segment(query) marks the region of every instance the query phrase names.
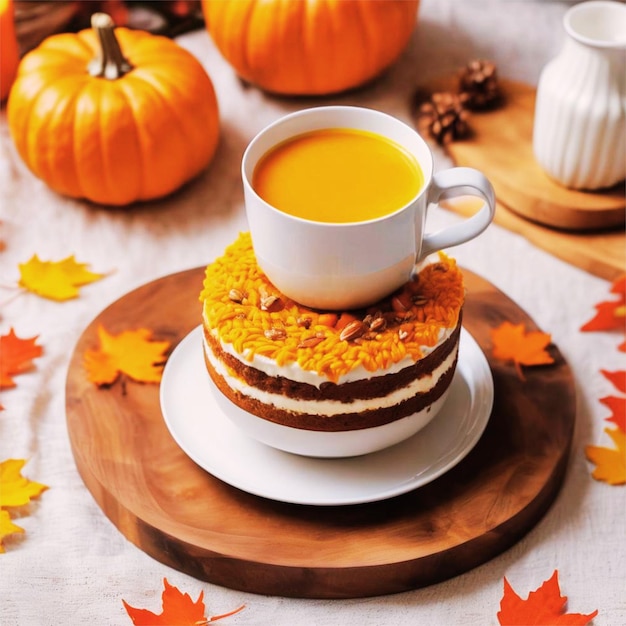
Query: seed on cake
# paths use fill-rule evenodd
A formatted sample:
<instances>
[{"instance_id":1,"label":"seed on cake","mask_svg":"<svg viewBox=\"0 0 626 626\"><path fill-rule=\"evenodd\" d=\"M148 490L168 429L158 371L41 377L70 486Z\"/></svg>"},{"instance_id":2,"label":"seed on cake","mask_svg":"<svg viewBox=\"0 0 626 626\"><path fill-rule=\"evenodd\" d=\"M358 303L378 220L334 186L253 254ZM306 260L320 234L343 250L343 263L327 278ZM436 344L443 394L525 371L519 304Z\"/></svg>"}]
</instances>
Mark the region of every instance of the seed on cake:
<instances>
[{"instance_id":1,"label":"seed on cake","mask_svg":"<svg viewBox=\"0 0 626 626\"><path fill-rule=\"evenodd\" d=\"M369 327L372 332L377 333L384 331L387 325L385 318L381 315L373 318L369 323Z\"/></svg>"},{"instance_id":2,"label":"seed on cake","mask_svg":"<svg viewBox=\"0 0 626 626\"><path fill-rule=\"evenodd\" d=\"M399 324L405 322L411 321L415 318L415 314L411 311L406 311L402 312L392 312L390 315L384 316L388 323L393 324Z\"/></svg>"},{"instance_id":3,"label":"seed on cake","mask_svg":"<svg viewBox=\"0 0 626 626\"><path fill-rule=\"evenodd\" d=\"M316 346L324 340L324 336L315 335L302 340L297 347L300 348L312 348Z\"/></svg>"},{"instance_id":4,"label":"seed on cake","mask_svg":"<svg viewBox=\"0 0 626 626\"><path fill-rule=\"evenodd\" d=\"M276 295L272 295L261 296L260 303L261 309L265 311L269 310L279 299Z\"/></svg>"},{"instance_id":5,"label":"seed on cake","mask_svg":"<svg viewBox=\"0 0 626 626\"><path fill-rule=\"evenodd\" d=\"M346 325L343 329L340 334L339 339L343 341L350 341L358 338L362 336L366 331L367 327L362 321L358 320L353 320Z\"/></svg>"},{"instance_id":6,"label":"seed on cake","mask_svg":"<svg viewBox=\"0 0 626 626\"><path fill-rule=\"evenodd\" d=\"M236 303L242 303L243 300L245 296L243 292L240 290L236 288L232 288L229 292L228 296L229 300L230 300Z\"/></svg>"},{"instance_id":7,"label":"seed on cake","mask_svg":"<svg viewBox=\"0 0 626 626\"><path fill-rule=\"evenodd\" d=\"M274 341L286 338L287 333L283 328L272 327L264 331L264 334L267 339Z\"/></svg>"},{"instance_id":8,"label":"seed on cake","mask_svg":"<svg viewBox=\"0 0 626 626\"><path fill-rule=\"evenodd\" d=\"M304 327L305 329L309 329L312 323L312 318L307 316L300 316L302 317L298 317L296 322L299 327Z\"/></svg>"},{"instance_id":9,"label":"seed on cake","mask_svg":"<svg viewBox=\"0 0 626 626\"><path fill-rule=\"evenodd\" d=\"M379 309L377 309L371 313L368 313L363 319L363 323L368 325L371 330L380 330L386 328L387 324L384 313Z\"/></svg>"},{"instance_id":10,"label":"seed on cake","mask_svg":"<svg viewBox=\"0 0 626 626\"><path fill-rule=\"evenodd\" d=\"M422 295L414 295L412 298L413 304L419 307L423 306L428 303L429 299L426 297Z\"/></svg>"},{"instance_id":11,"label":"seed on cake","mask_svg":"<svg viewBox=\"0 0 626 626\"><path fill-rule=\"evenodd\" d=\"M398 330L398 336L401 341L409 341L413 338L414 334L414 330L412 325L408 324L402 324Z\"/></svg>"}]
</instances>

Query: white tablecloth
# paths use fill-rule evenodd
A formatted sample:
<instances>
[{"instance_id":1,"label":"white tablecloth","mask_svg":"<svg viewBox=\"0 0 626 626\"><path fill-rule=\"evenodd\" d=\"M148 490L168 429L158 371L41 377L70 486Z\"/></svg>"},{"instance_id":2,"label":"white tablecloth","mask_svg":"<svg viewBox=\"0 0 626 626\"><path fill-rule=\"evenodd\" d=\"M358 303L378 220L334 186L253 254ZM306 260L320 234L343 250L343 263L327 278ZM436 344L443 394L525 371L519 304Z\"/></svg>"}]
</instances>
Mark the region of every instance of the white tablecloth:
<instances>
[{"instance_id":1,"label":"white tablecloth","mask_svg":"<svg viewBox=\"0 0 626 626\"><path fill-rule=\"evenodd\" d=\"M195 598L204 590L208 616L223 613L244 603L247 609L223 622L230 624L380 625L384 624L477 625L496 624L505 576L523 598L559 569L559 582L570 612L600 611L593 624L608 626L626 625L626 489L594 481L583 451L586 444L611 445L604 432L608 410L598 399L616 393L599 369L626 369L616 333L579 333L580 326L594 315L593 304L609 298L609 283L561 261L522 238L495 225L475 241L449 251L465 267L485 277L525 309L543 330L550 333L572 368L577 382L578 411L571 459L562 491L543 519L519 543L486 564L444 583L395 595L353 600L300 600L249 594L200 581L160 564L129 542L104 515L77 474L66 431L64 387L70 354L83 329L105 307L134 288L163 275L209 263L246 227L239 173L240 158L247 143L258 130L286 112L320 103L320 99L278 99L242 85L203 30L181 36L177 41L197 56L213 79L221 110L222 139L214 162L204 174L173 197L128 210L109 211L58 196L31 175L15 153L7 131L5 110L0 115L0 175L2 235L0 332L5 335L12 326L20 338L38 336L44 351L32 372L16 377L17 387L2 394L0 418L0 459L27 458L23 474L50 487L14 520L27 532L5 539L6 553L0 556L0 624L7 625L131 624L121 601L160 613L163 577ZM493 58L502 77L535 84L542 66L559 51L562 40L561 18L569 3L492 0L423 0L417 27L407 52L383 78L363 90L322 101L375 107L410 122L409 99L418 81L463 67L471 58ZM112 272L105 279L83 288L78 299L59 303L9 289L19 279L18 266L35 254L42 260L60 260L72 254L94 272ZM432 229L456 221L456 216L441 209L429 215ZM442 153L436 153L438 168L450 165Z\"/></svg>"}]
</instances>

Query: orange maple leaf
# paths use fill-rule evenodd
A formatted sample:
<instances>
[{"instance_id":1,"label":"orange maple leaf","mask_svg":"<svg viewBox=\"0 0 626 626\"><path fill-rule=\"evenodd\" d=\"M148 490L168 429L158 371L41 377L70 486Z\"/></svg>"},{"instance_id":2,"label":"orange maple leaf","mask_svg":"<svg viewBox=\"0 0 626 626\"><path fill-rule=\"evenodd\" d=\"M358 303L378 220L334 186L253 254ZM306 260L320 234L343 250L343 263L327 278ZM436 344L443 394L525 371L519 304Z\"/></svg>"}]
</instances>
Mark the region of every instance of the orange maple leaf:
<instances>
[{"instance_id":1,"label":"orange maple leaf","mask_svg":"<svg viewBox=\"0 0 626 626\"><path fill-rule=\"evenodd\" d=\"M7 335L0 336L0 347L2 355L0 359L0 389L5 389L17 386L12 377L28 371L34 368L33 359L42 355L42 347L36 344L37 336L27 339L22 339L17 337L12 327Z\"/></svg>"},{"instance_id":2,"label":"orange maple leaf","mask_svg":"<svg viewBox=\"0 0 626 626\"><path fill-rule=\"evenodd\" d=\"M56 262L40 260L36 254L26 263L18 265L20 274L19 286L42 297L59 301L71 299L79 296L79 287L103 278L104 274L97 274L87 270L87 264L76 262L73 255Z\"/></svg>"},{"instance_id":3,"label":"orange maple leaf","mask_svg":"<svg viewBox=\"0 0 626 626\"><path fill-rule=\"evenodd\" d=\"M601 446L586 446L585 451L587 459L597 466L591 474L594 479L613 485L626 484L626 398L614 396L607 396L599 400L611 410L612 414L605 420L612 422L618 427L614 430L605 429L605 433L609 435L617 448L609 448ZM626 394L626 371L616 371L600 370L604 377L612 383L620 391Z\"/></svg>"},{"instance_id":4,"label":"orange maple leaf","mask_svg":"<svg viewBox=\"0 0 626 626\"><path fill-rule=\"evenodd\" d=\"M183 593L164 578L164 590L162 594L162 614L156 614L148 610L135 608L129 605L126 601L122 600L124 607L136 626L199 626L206 625L234 614L242 610L244 606L225 614L209 618L205 618L205 609L202 590L195 603L187 593Z\"/></svg>"},{"instance_id":5,"label":"orange maple leaf","mask_svg":"<svg viewBox=\"0 0 626 626\"><path fill-rule=\"evenodd\" d=\"M166 358L163 354L170 348L170 342L164 341L150 341L151 331L143 328L132 331L125 331L117 335L111 335L100 325L98 331L100 346L99 350L86 350L84 357L84 364L90 381L100 386L113 384L120 374L124 373L134 380L140 382L160 382L163 368Z\"/></svg>"},{"instance_id":6,"label":"orange maple leaf","mask_svg":"<svg viewBox=\"0 0 626 626\"><path fill-rule=\"evenodd\" d=\"M616 447L612 448L588 445L585 449L585 453L588 460L597 466L592 473L592 477L599 481L605 482L611 485L619 485L626 484L626 433L618 428L614 429L605 428L604 432L609 435Z\"/></svg>"},{"instance_id":7,"label":"orange maple leaf","mask_svg":"<svg viewBox=\"0 0 626 626\"><path fill-rule=\"evenodd\" d=\"M530 592L526 601L517 595L505 577L504 582L504 591L497 616L500 626L585 626L598 614L597 610L588 615L569 613L564 613L567 600L567 596L561 596L558 580L558 570L555 570L551 578L543 583L537 590Z\"/></svg>"},{"instance_id":8,"label":"orange maple leaf","mask_svg":"<svg viewBox=\"0 0 626 626\"><path fill-rule=\"evenodd\" d=\"M164 590L162 594L162 613L158 615L146 609L134 608L122 600L125 609L135 625L156 626L184 626L198 624L206 621L202 590L194 603L189 594L180 592L177 587L170 585L164 577Z\"/></svg>"},{"instance_id":9,"label":"orange maple leaf","mask_svg":"<svg viewBox=\"0 0 626 626\"><path fill-rule=\"evenodd\" d=\"M527 332L523 323L516 325L506 321L491 331L493 344L493 356L501 360L513 362L520 378L525 379L520 366L524 365L528 366L550 364L554 362L554 358L544 350L551 343L551 335L538 331Z\"/></svg>"},{"instance_id":10,"label":"orange maple leaf","mask_svg":"<svg viewBox=\"0 0 626 626\"><path fill-rule=\"evenodd\" d=\"M618 296L617 300L609 301L604 301L595 305L596 311L595 316L583 325L579 330L586 331L621 330L626 332L626 275L615 280L612 284L610 292ZM626 351L626 341L619 346L620 351Z\"/></svg>"}]
</instances>

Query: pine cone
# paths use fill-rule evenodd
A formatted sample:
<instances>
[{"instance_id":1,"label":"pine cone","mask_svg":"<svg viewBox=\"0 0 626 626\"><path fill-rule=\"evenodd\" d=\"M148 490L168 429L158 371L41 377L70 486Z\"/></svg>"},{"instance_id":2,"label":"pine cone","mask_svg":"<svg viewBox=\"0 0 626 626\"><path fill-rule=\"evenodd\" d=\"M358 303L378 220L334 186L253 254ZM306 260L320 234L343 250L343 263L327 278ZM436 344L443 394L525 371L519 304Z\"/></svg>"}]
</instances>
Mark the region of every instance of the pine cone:
<instances>
[{"instance_id":1,"label":"pine cone","mask_svg":"<svg viewBox=\"0 0 626 626\"><path fill-rule=\"evenodd\" d=\"M474 110L479 110L493 107L499 103L502 97L501 91L499 86L496 67L493 62L486 60L472 60L466 67L462 69L459 75L458 90L460 94L464 96L467 108Z\"/></svg>"},{"instance_id":2,"label":"pine cone","mask_svg":"<svg viewBox=\"0 0 626 626\"><path fill-rule=\"evenodd\" d=\"M467 136L469 132L468 120L468 113L464 105L464 97L459 95L447 92L432 93L429 100L420 104L417 113L417 126L422 134L430 134L440 145L445 145L455 140Z\"/></svg>"}]
</instances>

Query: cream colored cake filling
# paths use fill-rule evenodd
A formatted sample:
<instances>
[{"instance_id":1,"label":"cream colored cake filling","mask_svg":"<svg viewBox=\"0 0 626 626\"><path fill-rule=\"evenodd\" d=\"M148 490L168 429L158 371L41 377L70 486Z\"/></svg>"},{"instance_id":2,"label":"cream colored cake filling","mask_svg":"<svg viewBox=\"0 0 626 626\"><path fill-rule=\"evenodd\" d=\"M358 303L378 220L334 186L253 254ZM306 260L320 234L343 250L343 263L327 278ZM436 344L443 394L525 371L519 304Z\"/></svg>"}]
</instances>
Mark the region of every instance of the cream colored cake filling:
<instances>
[{"instance_id":1,"label":"cream colored cake filling","mask_svg":"<svg viewBox=\"0 0 626 626\"><path fill-rule=\"evenodd\" d=\"M421 393L427 392L434 388L442 376L453 366L458 350L458 344L442 363L429 375L413 381L403 388L392 392L388 396L370 399L361 399L352 403L345 403L329 400L322 401L300 400L266 392L251 386L232 374L228 368L214 356L213 352L205 341L204 348L207 358L217 373L222 376L231 388L245 396L286 411L331 416L348 412L359 412L392 407ZM255 356L252 365L272 376L287 376L288 369L290 379L311 384L319 384L325 380L314 372L301 370L296 364L279 368L267 358ZM347 375L343 381L374 378L371 373L360 367L360 372L356 370ZM406 362L398 363L378 375L384 375L396 372L414 363L410 358ZM228 350L228 344L222 347L249 367L251 365L232 350ZM292 370L299 370L298 379L291 376ZM445 332L449 336L451 329ZM311 381L317 377L316 383Z\"/></svg>"}]
</instances>

